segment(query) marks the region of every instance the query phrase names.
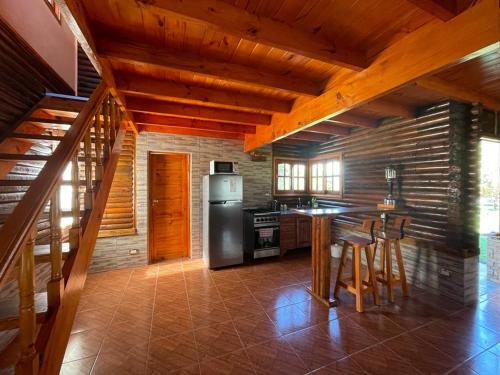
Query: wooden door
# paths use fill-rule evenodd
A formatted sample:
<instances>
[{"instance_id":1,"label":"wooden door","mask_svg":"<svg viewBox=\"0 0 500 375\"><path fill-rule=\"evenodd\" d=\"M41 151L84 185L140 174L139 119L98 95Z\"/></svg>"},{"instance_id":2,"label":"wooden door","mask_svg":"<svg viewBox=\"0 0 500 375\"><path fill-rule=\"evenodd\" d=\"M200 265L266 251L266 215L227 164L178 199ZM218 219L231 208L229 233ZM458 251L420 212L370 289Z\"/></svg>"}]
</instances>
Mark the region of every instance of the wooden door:
<instances>
[{"instance_id":1,"label":"wooden door","mask_svg":"<svg viewBox=\"0 0 500 375\"><path fill-rule=\"evenodd\" d=\"M151 153L149 157L149 256L150 262L173 258L188 256L189 252L190 235L189 226L190 219L189 206L189 155L177 153Z\"/></svg>"}]
</instances>

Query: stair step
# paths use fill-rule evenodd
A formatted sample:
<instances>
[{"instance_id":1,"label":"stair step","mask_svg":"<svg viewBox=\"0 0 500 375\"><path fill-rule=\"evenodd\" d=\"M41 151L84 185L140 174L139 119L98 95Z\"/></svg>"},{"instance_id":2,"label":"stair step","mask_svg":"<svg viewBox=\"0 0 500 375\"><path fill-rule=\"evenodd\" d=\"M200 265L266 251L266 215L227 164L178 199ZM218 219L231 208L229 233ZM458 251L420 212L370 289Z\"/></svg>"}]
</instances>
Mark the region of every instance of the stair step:
<instances>
[{"instance_id":1,"label":"stair step","mask_svg":"<svg viewBox=\"0 0 500 375\"><path fill-rule=\"evenodd\" d=\"M36 263L46 263L50 262L50 246L51 245L48 244L44 245L39 245L35 246L34 252L35 260ZM63 242L62 245L62 256L63 260L66 260L68 256L70 251L70 247L68 242Z\"/></svg>"},{"instance_id":2,"label":"stair step","mask_svg":"<svg viewBox=\"0 0 500 375\"><path fill-rule=\"evenodd\" d=\"M0 180L0 186L29 186L36 180L34 179L4 179Z\"/></svg>"},{"instance_id":3,"label":"stair step","mask_svg":"<svg viewBox=\"0 0 500 375\"><path fill-rule=\"evenodd\" d=\"M0 160L9 161L46 161L52 156L50 155L44 155L22 154L18 154L0 153Z\"/></svg>"},{"instance_id":4,"label":"stair step","mask_svg":"<svg viewBox=\"0 0 500 375\"><path fill-rule=\"evenodd\" d=\"M26 122L32 122L48 124L65 125L72 125L73 121L72 119L71 121L68 119L50 119L33 117L28 119L27 118Z\"/></svg>"},{"instance_id":5,"label":"stair step","mask_svg":"<svg viewBox=\"0 0 500 375\"><path fill-rule=\"evenodd\" d=\"M6 300L2 300L0 303L0 331L2 331L17 328L19 325L19 300L17 295L16 297ZM37 317L37 323L42 323L46 320L47 316L48 307L47 298L47 292L41 293L35 293L35 309Z\"/></svg>"},{"instance_id":6,"label":"stair step","mask_svg":"<svg viewBox=\"0 0 500 375\"><path fill-rule=\"evenodd\" d=\"M35 140L55 141L59 142L65 137L61 136L46 135L38 134L30 134L18 133L14 133L9 136L12 138Z\"/></svg>"},{"instance_id":7,"label":"stair step","mask_svg":"<svg viewBox=\"0 0 500 375\"><path fill-rule=\"evenodd\" d=\"M42 109L66 112L78 113L82 110L88 99L88 98L70 96L58 94L46 94L46 96L40 100L38 104L38 108Z\"/></svg>"}]
</instances>

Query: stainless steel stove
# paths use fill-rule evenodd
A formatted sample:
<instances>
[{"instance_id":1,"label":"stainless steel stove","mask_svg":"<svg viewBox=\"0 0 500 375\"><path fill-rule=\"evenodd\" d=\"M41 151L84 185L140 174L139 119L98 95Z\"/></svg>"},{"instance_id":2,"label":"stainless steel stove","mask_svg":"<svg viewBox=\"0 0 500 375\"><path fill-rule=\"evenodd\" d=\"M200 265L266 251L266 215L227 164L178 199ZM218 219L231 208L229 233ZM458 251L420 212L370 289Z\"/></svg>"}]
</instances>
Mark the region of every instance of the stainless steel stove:
<instances>
[{"instance_id":1,"label":"stainless steel stove","mask_svg":"<svg viewBox=\"0 0 500 375\"><path fill-rule=\"evenodd\" d=\"M262 208L244 210L244 250L247 257L254 259L280 255L279 238L280 240L280 223L279 218L280 212Z\"/></svg>"}]
</instances>

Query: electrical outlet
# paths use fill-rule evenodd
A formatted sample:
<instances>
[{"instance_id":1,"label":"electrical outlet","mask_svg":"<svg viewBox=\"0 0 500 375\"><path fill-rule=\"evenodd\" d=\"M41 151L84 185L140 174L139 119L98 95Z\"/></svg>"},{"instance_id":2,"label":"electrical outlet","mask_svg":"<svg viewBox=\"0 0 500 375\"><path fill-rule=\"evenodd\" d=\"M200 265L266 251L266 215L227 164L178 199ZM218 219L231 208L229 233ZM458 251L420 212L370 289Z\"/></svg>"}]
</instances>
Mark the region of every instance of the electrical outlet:
<instances>
[{"instance_id":1,"label":"electrical outlet","mask_svg":"<svg viewBox=\"0 0 500 375\"><path fill-rule=\"evenodd\" d=\"M129 251L129 255L136 255L140 252L139 251L138 249L132 249L130 250Z\"/></svg>"},{"instance_id":2,"label":"electrical outlet","mask_svg":"<svg viewBox=\"0 0 500 375\"><path fill-rule=\"evenodd\" d=\"M450 270L443 268L441 268L440 273L440 275L447 277L451 277L452 272Z\"/></svg>"}]
</instances>

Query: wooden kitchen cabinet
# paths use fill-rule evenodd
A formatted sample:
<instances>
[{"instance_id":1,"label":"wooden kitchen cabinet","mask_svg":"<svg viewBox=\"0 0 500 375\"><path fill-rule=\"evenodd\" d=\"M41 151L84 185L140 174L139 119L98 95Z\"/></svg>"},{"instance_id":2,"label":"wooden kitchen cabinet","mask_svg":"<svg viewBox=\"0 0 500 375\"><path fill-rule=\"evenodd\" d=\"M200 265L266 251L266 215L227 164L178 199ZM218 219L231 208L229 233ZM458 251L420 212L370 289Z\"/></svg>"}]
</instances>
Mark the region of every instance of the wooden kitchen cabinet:
<instances>
[{"instance_id":1,"label":"wooden kitchen cabinet","mask_svg":"<svg viewBox=\"0 0 500 375\"><path fill-rule=\"evenodd\" d=\"M287 251L292 249L309 246L311 245L311 219L297 215L285 215L280 217L280 250L281 256L285 255Z\"/></svg>"}]
</instances>

